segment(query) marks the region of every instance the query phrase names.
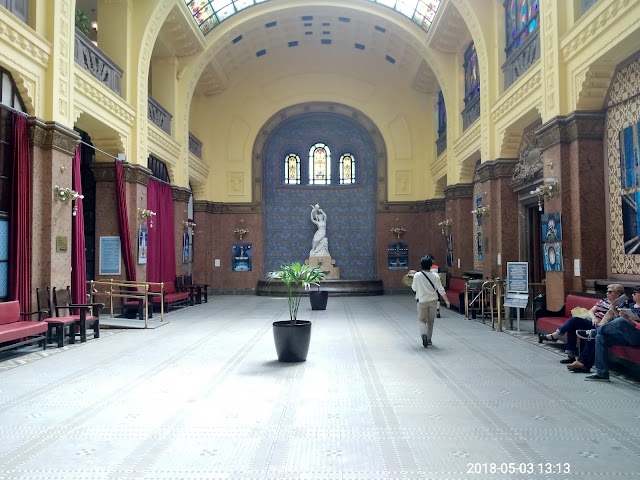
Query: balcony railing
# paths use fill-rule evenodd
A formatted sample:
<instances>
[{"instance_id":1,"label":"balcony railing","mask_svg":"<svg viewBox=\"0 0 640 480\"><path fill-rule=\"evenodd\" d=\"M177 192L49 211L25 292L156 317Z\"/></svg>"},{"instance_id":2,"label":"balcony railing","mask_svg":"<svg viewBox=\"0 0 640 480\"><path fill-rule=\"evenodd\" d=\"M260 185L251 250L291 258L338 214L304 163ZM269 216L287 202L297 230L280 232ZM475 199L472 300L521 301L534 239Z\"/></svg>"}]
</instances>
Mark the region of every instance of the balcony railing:
<instances>
[{"instance_id":1,"label":"balcony railing","mask_svg":"<svg viewBox=\"0 0 640 480\"><path fill-rule=\"evenodd\" d=\"M522 43L511 55L502 66L504 77L505 90L508 88L538 60L540 56L540 29L538 28L527 37Z\"/></svg>"},{"instance_id":2,"label":"balcony railing","mask_svg":"<svg viewBox=\"0 0 640 480\"><path fill-rule=\"evenodd\" d=\"M473 124L480 116L480 96L478 93L474 98L470 99L465 107L461 113L463 122L463 131Z\"/></svg>"},{"instance_id":3,"label":"balcony railing","mask_svg":"<svg viewBox=\"0 0 640 480\"><path fill-rule=\"evenodd\" d=\"M171 123L172 115L165 109L154 99L150 96L148 96L148 119L157 126L165 132L171 136Z\"/></svg>"},{"instance_id":4,"label":"balcony railing","mask_svg":"<svg viewBox=\"0 0 640 480\"><path fill-rule=\"evenodd\" d=\"M75 62L108 88L122 97L121 87L123 70L95 45L77 27L75 30L75 53L74 51Z\"/></svg>"},{"instance_id":5,"label":"balcony railing","mask_svg":"<svg viewBox=\"0 0 640 480\"><path fill-rule=\"evenodd\" d=\"M436 141L437 152L437 156L440 156L447 148L447 136L446 132L441 135L440 135Z\"/></svg>"},{"instance_id":6,"label":"balcony railing","mask_svg":"<svg viewBox=\"0 0 640 480\"><path fill-rule=\"evenodd\" d=\"M202 142L195 137L192 133L189 133L189 152L193 154L198 158L202 159Z\"/></svg>"}]
</instances>

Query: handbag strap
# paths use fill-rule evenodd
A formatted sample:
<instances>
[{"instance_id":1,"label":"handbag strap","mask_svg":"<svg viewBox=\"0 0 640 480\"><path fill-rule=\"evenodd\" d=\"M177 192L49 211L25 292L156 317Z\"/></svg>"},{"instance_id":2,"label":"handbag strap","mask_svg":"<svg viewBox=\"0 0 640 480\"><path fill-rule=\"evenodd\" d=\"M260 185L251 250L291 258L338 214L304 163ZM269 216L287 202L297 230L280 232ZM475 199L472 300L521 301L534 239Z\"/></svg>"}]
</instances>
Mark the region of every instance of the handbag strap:
<instances>
[{"instance_id":1,"label":"handbag strap","mask_svg":"<svg viewBox=\"0 0 640 480\"><path fill-rule=\"evenodd\" d=\"M423 273L423 274L427 279L431 285L434 290L434 291L439 297L439 293L435 287L433 283L426 273L423 271L420 272Z\"/></svg>"}]
</instances>

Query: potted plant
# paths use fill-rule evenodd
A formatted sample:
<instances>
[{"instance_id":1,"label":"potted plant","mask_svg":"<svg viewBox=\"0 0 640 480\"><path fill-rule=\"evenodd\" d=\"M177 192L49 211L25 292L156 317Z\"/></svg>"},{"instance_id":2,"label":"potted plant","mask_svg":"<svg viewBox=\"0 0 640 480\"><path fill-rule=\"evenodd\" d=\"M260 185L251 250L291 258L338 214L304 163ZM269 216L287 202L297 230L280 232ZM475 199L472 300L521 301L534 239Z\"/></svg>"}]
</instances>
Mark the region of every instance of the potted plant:
<instances>
[{"instance_id":1,"label":"potted plant","mask_svg":"<svg viewBox=\"0 0 640 480\"><path fill-rule=\"evenodd\" d=\"M300 362L306 360L310 341L311 327L311 322L297 319L298 310L303 292L307 290L313 285L317 285L325 279L325 273L321 269L297 262L282 265L279 270L267 273L268 281L278 280L283 282L285 286L289 311L289 321L277 321L273 323L274 338L278 359L284 362Z\"/></svg>"}]
</instances>

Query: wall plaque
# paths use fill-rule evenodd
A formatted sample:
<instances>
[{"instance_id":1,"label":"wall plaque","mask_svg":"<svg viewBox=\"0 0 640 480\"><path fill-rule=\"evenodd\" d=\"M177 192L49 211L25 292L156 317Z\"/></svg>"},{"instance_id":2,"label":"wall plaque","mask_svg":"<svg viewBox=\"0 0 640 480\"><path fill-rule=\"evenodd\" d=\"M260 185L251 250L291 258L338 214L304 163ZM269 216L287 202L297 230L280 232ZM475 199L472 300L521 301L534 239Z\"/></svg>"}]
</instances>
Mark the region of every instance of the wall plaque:
<instances>
[{"instance_id":1,"label":"wall plaque","mask_svg":"<svg viewBox=\"0 0 640 480\"><path fill-rule=\"evenodd\" d=\"M56 236L56 240L55 242L56 248L56 252L67 252L68 248L68 237L66 236Z\"/></svg>"}]
</instances>

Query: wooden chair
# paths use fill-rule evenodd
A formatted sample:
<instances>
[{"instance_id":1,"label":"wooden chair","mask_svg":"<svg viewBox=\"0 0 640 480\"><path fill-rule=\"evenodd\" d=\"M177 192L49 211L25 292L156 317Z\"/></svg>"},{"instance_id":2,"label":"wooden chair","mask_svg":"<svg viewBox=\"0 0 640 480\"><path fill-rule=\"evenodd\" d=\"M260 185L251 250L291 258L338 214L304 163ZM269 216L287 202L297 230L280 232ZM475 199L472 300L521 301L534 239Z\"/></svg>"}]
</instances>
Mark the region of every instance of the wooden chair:
<instances>
[{"instance_id":1,"label":"wooden chair","mask_svg":"<svg viewBox=\"0 0 640 480\"><path fill-rule=\"evenodd\" d=\"M192 275L184 275L183 282L184 287L190 289L195 293L193 297L196 301L196 303L201 304L204 299L204 303L208 303L208 284L194 284L193 281Z\"/></svg>"},{"instance_id":2,"label":"wooden chair","mask_svg":"<svg viewBox=\"0 0 640 480\"><path fill-rule=\"evenodd\" d=\"M41 320L45 321L48 325L47 338L47 342L50 343L55 339L58 347L63 347L65 335L69 336L68 337L69 344L75 344L76 330L80 325L79 318L71 317L57 317L53 315L53 311L51 299L51 292L49 287L44 290L36 287L37 305Z\"/></svg>"},{"instance_id":3,"label":"wooden chair","mask_svg":"<svg viewBox=\"0 0 640 480\"><path fill-rule=\"evenodd\" d=\"M66 310L67 317L75 318L79 323L79 331L81 342L86 342L87 338L87 328L93 328L94 334L94 338L99 338L100 334L99 312L101 308L104 308L104 304L100 303L84 304L72 304L71 297L70 287L62 289L53 288L53 307L57 318L66 318L60 316L60 310ZM79 310L79 314L74 314L71 310Z\"/></svg>"}]
</instances>

